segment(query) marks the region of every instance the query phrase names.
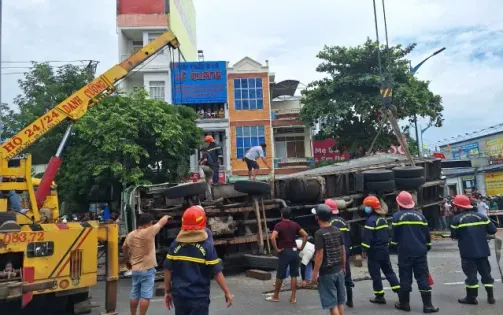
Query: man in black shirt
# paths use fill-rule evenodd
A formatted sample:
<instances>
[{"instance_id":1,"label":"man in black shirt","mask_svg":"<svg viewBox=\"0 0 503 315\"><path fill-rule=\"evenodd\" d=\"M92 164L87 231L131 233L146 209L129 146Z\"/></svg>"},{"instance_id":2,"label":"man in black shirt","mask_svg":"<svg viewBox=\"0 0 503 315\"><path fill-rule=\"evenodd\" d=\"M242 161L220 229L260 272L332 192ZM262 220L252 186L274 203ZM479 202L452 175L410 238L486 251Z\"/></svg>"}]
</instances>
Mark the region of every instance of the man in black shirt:
<instances>
[{"instance_id":1,"label":"man in black shirt","mask_svg":"<svg viewBox=\"0 0 503 315\"><path fill-rule=\"evenodd\" d=\"M314 209L312 209L312 213L316 215L320 228L315 234L315 266L313 272L313 282L318 282L318 289L323 310L330 310L330 315L341 315L344 313L345 293L345 264L346 256L344 246L343 236L339 229L332 226L329 222L332 215L332 211L330 207L324 204L320 204Z\"/></svg>"}]
</instances>

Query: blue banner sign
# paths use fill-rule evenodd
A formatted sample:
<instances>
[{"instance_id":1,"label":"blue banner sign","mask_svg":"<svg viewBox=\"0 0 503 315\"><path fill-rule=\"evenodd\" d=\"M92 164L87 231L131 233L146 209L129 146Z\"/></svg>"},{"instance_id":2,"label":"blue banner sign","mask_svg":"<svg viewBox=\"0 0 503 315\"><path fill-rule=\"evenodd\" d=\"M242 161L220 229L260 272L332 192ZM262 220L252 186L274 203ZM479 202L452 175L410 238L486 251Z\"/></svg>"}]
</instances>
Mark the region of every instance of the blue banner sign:
<instances>
[{"instance_id":1,"label":"blue banner sign","mask_svg":"<svg viewBox=\"0 0 503 315\"><path fill-rule=\"evenodd\" d=\"M475 143L470 143L459 146L458 147L452 148L453 159L466 159L470 157L478 157L479 153L479 146L478 142L473 142Z\"/></svg>"},{"instance_id":2,"label":"blue banner sign","mask_svg":"<svg viewBox=\"0 0 503 315\"><path fill-rule=\"evenodd\" d=\"M227 103L227 63L224 61L210 61L208 62L181 62L172 64L172 98L173 104L196 104L219 103Z\"/></svg>"}]
</instances>

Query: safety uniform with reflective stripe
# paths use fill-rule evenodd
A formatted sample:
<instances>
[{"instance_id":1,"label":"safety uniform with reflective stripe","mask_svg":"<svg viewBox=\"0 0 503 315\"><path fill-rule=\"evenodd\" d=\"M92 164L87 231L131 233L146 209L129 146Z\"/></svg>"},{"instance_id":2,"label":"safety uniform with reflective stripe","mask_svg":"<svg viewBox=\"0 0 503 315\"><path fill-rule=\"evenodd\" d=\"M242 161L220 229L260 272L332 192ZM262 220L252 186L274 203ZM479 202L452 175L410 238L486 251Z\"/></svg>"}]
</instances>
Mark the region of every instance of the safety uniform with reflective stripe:
<instances>
[{"instance_id":1,"label":"safety uniform with reflective stripe","mask_svg":"<svg viewBox=\"0 0 503 315\"><path fill-rule=\"evenodd\" d=\"M412 287L413 275L415 278L420 292L426 293L431 291L431 287L428 281L428 270L427 253L431 246L430 236L427 221L422 213L413 209L401 209L393 215L392 228L392 244L398 246L398 260L400 284L400 292L411 292Z\"/></svg>"},{"instance_id":2,"label":"safety uniform with reflective stripe","mask_svg":"<svg viewBox=\"0 0 503 315\"><path fill-rule=\"evenodd\" d=\"M384 296L384 290L381 278L381 270L390 284L391 289L395 292L400 289L399 281L391 265L389 253L389 243L390 235L388 222L385 217L372 212L368 218L364 227L363 241L361 244L362 251L366 251L368 255L368 267L369 273L372 279L373 289L376 296Z\"/></svg>"},{"instance_id":3,"label":"safety uniform with reflective stripe","mask_svg":"<svg viewBox=\"0 0 503 315\"><path fill-rule=\"evenodd\" d=\"M351 245L350 228L348 223L341 217L337 215L333 215L330 221L331 225L337 228L342 232L344 240L344 244L346 253L345 278L345 283L346 287L354 287L354 285L351 274L350 262L351 250L352 249Z\"/></svg>"},{"instance_id":4,"label":"safety uniform with reflective stripe","mask_svg":"<svg viewBox=\"0 0 503 315\"><path fill-rule=\"evenodd\" d=\"M219 165L219 161L223 159L223 157L222 148L215 143L216 142L211 142L208 146L206 150L207 154L207 158L209 166L214 167L212 166L217 166Z\"/></svg>"},{"instance_id":5,"label":"safety uniform with reflective stripe","mask_svg":"<svg viewBox=\"0 0 503 315\"><path fill-rule=\"evenodd\" d=\"M367 219L364 229L363 241L361 244L362 250L369 252L369 256L373 253L383 249L387 250L389 245L390 234L389 233L389 227L386 218L382 216L372 213Z\"/></svg>"},{"instance_id":6,"label":"safety uniform with reflective stripe","mask_svg":"<svg viewBox=\"0 0 503 315\"><path fill-rule=\"evenodd\" d=\"M336 215L331 217L330 224L333 226L337 228L342 232L344 239L344 244L346 252L349 253L351 249L351 240L350 235L349 224L341 217Z\"/></svg>"},{"instance_id":7,"label":"safety uniform with reflective stripe","mask_svg":"<svg viewBox=\"0 0 503 315\"><path fill-rule=\"evenodd\" d=\"M497 229L493 222L485 216L474 211L468 211L457 215L453 218L451 226L451 237L458 240L458 246L460 251L462 270L466 276L465 283L466 288L475 289L479 288L477 274L478 272L481 276L481 281L484 287L493 287L494 281L491 275L491 267L488 258L490 255L490 250L486 235L496 233Z\"/></svg>"},{"instance_id":8,"label":"safety uniform with reflective stripe","mask_svg":"<svg viewBox=\"0 0 503 315\"><path fill-rule=\"evenodd\" d=\"M168 251L164 264L164 268L172 271L172 294L178 297L189 299L205 299L209 298L210 290L210 278L224 270L213 245L210 241L206 241L192 244L180 243L174 240Z\"/></svg>"},{"instance_id":9,"label":"safety uniform with reflective stripe","mask_svg":"<svg viewBox=\"0 0 503 315\"><path fill-rule=\"evenodd\" d=\"M421 212L414 210L407 209L405 210L400 210L393 215L392 228L392 244L398 247L398 255L405 255L415 257L426 255L431 245L431 241L427 221L423 214Z\"/></svg>"},{"instance_id":10,"label":"safety uniform with reflective stripe","mask_svg":"<svg viewBox=\"0 0 503 315\"><path fill-rule=\"evenodd\" d=\"M495 234L497 230L494 224L485 216L474 211L468 211L457 215L453 218L451 226L451 237L458 240L458 245L461 257L466 258L475 258L490 257L490 250L486 236L488 234Z\"/></svg>"}]
</instances>

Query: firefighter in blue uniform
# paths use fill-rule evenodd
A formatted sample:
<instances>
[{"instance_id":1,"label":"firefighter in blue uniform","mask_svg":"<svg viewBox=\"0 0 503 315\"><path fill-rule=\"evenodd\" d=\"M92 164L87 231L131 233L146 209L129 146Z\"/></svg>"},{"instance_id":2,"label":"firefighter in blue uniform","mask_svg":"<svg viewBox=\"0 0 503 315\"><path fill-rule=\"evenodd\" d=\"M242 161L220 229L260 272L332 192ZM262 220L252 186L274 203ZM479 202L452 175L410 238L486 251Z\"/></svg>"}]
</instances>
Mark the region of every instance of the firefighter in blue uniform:
<instances>
[{"instance_id":1,"label":"firefighter in blue uniform","mask_svg":"<svg viewBox=\"0 0 503 315\"><path fill-rule=\"evenodd\" d=\"M222 148L216 144L214 138L208 135L205 137L205 142L208 143L208 147L206 149L206 157L207 161L206 162L209 167L213 170L213 184L219 183L219 169L221 164L223 164L223 157Z\"/></svg>"},{"instance_id":2,"label":"firefighter in blue uniform","mask_svg":"<svg viewBox=\"0 0 503 315\"><path fill-rule=\"evenodd\" d=\"M363 241L361 244L363 258L368 257L368 269L373 282L374 298L370 299L370 303L381 304L387 304L384 295L384 291L381 278L381 269L390 284L393 292L397 293L400 287L399 281L391 265L389 253L389 245L390 237L389 226L385 216L386 212L381 206L379 199L375 196L369 196L364 199L363 203L365 211L368 216L364 229Z\"/></svg>"},{"instance_id":3,"label":"firefighter in blue uniform","mask_svg":"<svg viewBox=\"0 0 503 315\"><path fill-rule=\"evenodd\" d=\"M351 239L349 231L349 225L343 218L339 216L339 212L338 207L335 201L331 199L327 199L325 202L325 205L329 206L332 212L332 217L330 221L331 225L337 228L343 233L345 250L346 254L345 275L345 284L346 292L347 296L346 305L351 308L353 307L353 293L352 289L354 285L351 275L350 262Z\"/></svg>"},{"instance_id":4,"label":"firefighter in blue uniform","mask_svg":"<svg viewBox=\"0 0 503 315\"><path fill-rule=\"evenodd\" d=\"M466 277L465 283L466 291L466 298L458 299L459 303L477 305L478 287L477 271L481 276L481 281L485 288L487 293L487 300L490 305L495 303L493 288L494 280L491 276L491 267L488 258L490 255L490 251L486 235L489 234L494 235L498 230L493 223L485 216L474 211L469 211L473 208L468 197L464 195L457 195L452 202L458 214L453 219L451 225L451 238L458 240L458 245L460 252L462 269Z\"/></svg>"},{"instance_id":5,"label":"firefighter in blue uniform","mask_svg":"<svg viewBox=\"0 0 503 315\"><path fill-rule=\"evenodd\" d=\"M410 193L405 191L401 191L395 199L399 207L399 211L394 214L392 226L393 231L392 244L397 246L398 250L398 260L400 283L399 302L394 305L398 309L406 311L410 311L410 293L412 289L412 279L414 273L423 302L423 313L434 313L440 310L434 307L432 303L431 287L428 281L429 272L427 261L427 253L431 246L430 236L427 221L422 213L414 209L415 203Z\"/></svg>"},{"instance_id":6,"label":"firefighter in blue uniform","mask_svg":"<svg viewBox=\"0 0 503 315\"><path fill-rule=\"evenodd\" d=\"M208 242L208 235L206 229L206 215L204 209L198 206L192 206L183 213L181 230L176 239L171 245L164 263L165 304L168 309L175 308L175 315L208 315L210 302L210 281L213 277L224 292L228 307L232 305L232 296L228 288L222 272L223 268L212 242Z\"/></svg>"}]
</instances>

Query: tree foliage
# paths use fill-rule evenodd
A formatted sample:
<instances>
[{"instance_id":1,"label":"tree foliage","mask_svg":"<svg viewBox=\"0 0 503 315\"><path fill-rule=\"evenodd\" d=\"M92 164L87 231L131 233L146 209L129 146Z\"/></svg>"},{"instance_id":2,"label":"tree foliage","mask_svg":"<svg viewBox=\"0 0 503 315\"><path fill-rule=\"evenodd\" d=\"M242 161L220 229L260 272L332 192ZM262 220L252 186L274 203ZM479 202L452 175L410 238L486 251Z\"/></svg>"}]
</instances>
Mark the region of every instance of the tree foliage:
<instances>
[{"instance_id":1,"label":"tree foliage","mask_svg":"<svg viewBox=\"0 0 503 315\"><path fill-rule=\"evenodd\" d=\"M187 174L189 169L189 157L200 144L202 131L195 125L196 113L192 108L181 106L171 106L162 101L148 99L145 89L139 89L129 94L120 94L108 97L91 109L86 115L76 122L62 157L63 163L56 179L60 196L64 200L85 205L91 195L108 190L112 187L120 189L126 185L144 183L153 183L167 181L176 181ZM12 135L83 86L90 78L84 70L73 66L65 66L57 69L45 64L36 64L20 83L22 94L14 100L19 107L19 112L14 112L7 108L1 108L5 125L4 132L8 135ZM43 137L26 151L32 153L36 163L47 163L55 153L68 122Z\"/></svg>"},{"instance_id":2,"label":"tree foliage","mask_svg":"<svg viewBox=\"0 0 503 315\"><path fill-rule=\"evenodd\" d=\"M4 130L3 137L10 137L65 99L77 90L92 80L93 76L89 68L67 64L59 67L53 67L46 63L33 63L30 70L23 79L18 80L19 86L21 90L21 94L14 99L14 104L18 107L18 111L14 112L10 109L3 113ZM62 137L68 125L68 121L56 127L25 151L32 154L34 164L47 163L51 156L55 154Z\"/></svg>"},{"instance_id":3,"label":"tree foliage","mask_svg":"<svg viewBox=\"0 0 503 315\"><path fill-rule=\"evenodd\" d=\"M302 92L302 102L301 119L307 123L313 125L319 122L321 126L321 131L318 137L323 138L334 137L337 142L336 148L341 151L347 150L353 156L363 155L370 147L381 126L381 119L382 99L379 93L382 80L379 69L378 58L378 44L368 39L362 46L350 47L325 47L316 56L323 61L317 68L318 72L326 74L324 78L310 83L307 89ZM389 51L384 47L380 47L382 59L382 67L385 78L393 83L393 104L397 109L396 118L400 120L408 120L412 122L415 116L428 118L434 126L438 127L442 126L442 113L443 109L441 97L432 93L429 89L429 82L419 80L413 76L410 70L410 64L406 57L414 49L415 43L406 47L398 46L390 47ZM374 150L379 150L387 151L392 143L397 145L397 141L388 122L384 121L382 125L382 130L374 146Z\"/></svg>"}]
</instances>

